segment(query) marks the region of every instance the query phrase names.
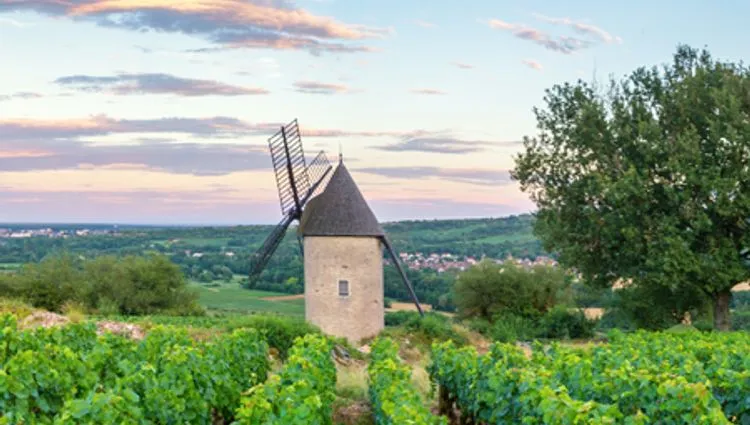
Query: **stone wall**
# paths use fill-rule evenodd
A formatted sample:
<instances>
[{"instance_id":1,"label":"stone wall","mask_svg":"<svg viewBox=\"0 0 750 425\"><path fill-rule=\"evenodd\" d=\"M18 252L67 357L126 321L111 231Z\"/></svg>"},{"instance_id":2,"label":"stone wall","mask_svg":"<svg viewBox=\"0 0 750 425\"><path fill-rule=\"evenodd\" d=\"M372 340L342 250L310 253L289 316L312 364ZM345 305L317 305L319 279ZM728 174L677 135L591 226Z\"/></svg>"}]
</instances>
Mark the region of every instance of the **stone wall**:
<instances>
[{"instance_id":1,"label":"stone wall","mask_svg":"<svg viewBox=\"0 0 750 425\"><path fill-rule=\"evenodd\" d=\"M305 314L308 321L320 327L325 333L346 338L355 344L363 338L374 336L382 330L384 326L382 247L378 238L370 237L329 237L311 236L304 238L305 301ZM349 284L349 296L339 296L339 280L347 280Z\"/></svg>"}]
</instances>

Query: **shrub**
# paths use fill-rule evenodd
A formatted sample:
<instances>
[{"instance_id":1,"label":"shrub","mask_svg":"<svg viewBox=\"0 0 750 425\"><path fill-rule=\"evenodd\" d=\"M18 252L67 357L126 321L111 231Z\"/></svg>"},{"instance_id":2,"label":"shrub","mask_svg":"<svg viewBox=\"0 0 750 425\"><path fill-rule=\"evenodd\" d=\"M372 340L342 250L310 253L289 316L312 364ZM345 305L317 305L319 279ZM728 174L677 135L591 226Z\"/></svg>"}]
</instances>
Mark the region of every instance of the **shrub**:
<instances>
[{"instance_id":1,"label":"shrub","mask_svg":"<svg viewBox=\"0 0 750 425\"><path fill-rule=\"evenodd\" d=\"M743 331L750 331L750 311L737 311L732 314L731 320L732 330Z\"/></svg>"},{"instance_id":2,"label":"shrub","mask_svg":"<svg viewBox=\"0 0 750 425\"><path fill-rule=\"evenodd\" d=\"M398 312L390 313L386 315L386 325L392 327L401 329L410 336L409 337L429 345L433 340L451 340L460 345L464 345L468 343L467 337L457 331L453 326L452 319L442 314L431 312L426 312L424 317L420 317L419 312L409 311L400 311Z\"/></svg>"},{"instance_id":3,"label":"shrub","mask_svg":"<svg viewBox=\"0 0 750 425\"><path fill-rule=\"evenodd\" d=\"M33 307L23 301L18 299L6 298L0 298L0 316L6 314L10 314L14 316L19 319L22 319L29 315L33 312Z\"/></svg>"},{"instance_id":4,"label":"shrub","mask_svg":"<svg viewBox=\"0 0 750 425\"><path fill-rule=\"evenodd\" d=\"M402 311L388 312L385 315L385 326L398 326L402 325L408 321L412 320L419 317L419 313L412 311L400 310Z\"/></svg>"},{"instance_id":5,"label":"shrub","mask_svg":"<svg viewBox=\"0 0 750 425\"><path fill-rule=\"evenodd\" d=\"M66 253L47 257L39 263L24 265L17 274L3 275L0 284L0 290L5 289L12 294L36 307L61 313L65 305L71 303L80 305L82 309L107 314L141 315L157 313L183 315L203 314L203 310L197 302L197 294L190 291L179 267L163 255L131 256L120 257L110 256L101 256L85 262Z\"/></svg>"},{"instance_id":6,"label":"shrub","mask_svg":"<svg viewBox=\"0 0 750 425\"><path fill-rule=\"evenodd\" d=\"M598 328L602 330L619 329L625 331L630 331L635 330L637 326L627 313L618 308L607 308L598 323Z\"/></svg>"},{"instance_id":7,"label":"shrub","mask_svg":"<svg viewBox=\"0 0 750 425\"><path fill-rule=\"evenodd\" d=\"M539 336L544 338L571 339L588 338L593 337L597 321L587 319L583 311L579 310L571 311L562 307L556 307L541 318L540 323L540 331Z\"/></svg>"},{"instance_id":8,"label":"shrub","mask_svg":"<svg viewBox=\"0 0 750 425\"><path fill-rule=\"evenodd\" d=\"M554 305L570 303L569 281L568 276L564 269L548 266L536 266L528 268L510 263L496 264L489 261L483 261L459 275L454 286L455 300L459 314L463 317L477 317L489 320L496 314L508 312L521 316L529 317L545 313Z\"/></svg>"}]
</instances>

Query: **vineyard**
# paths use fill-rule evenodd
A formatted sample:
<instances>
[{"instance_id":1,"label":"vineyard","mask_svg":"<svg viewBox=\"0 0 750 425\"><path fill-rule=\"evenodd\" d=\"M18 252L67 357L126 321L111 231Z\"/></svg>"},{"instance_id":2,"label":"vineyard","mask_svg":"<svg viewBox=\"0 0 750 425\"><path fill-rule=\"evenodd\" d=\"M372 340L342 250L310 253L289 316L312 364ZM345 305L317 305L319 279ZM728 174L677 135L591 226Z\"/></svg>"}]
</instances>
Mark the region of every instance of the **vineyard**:
<instances>
[{"instance_id":1,"label":"vineyard","mask_svg":"<svg viewBox=\"0 0 750 425\"><path fill-rule=\"evenodd\" d=\"M709 424L750 423L750 372L746 371L749 359L750 338L746 333L716 334L691 333L683 335L640 332L629 336L615 332L608 343L588 349L577 349L554 343L545 347L537 343L529 357L517 346L495 343L485 355L478 355L473 347L456 347L450 342L433 344L430 375L440 386L440 410L448 416L459 414L463 423L512 424Z\"/></svg>"},{"instance_id":2,"label":"vineyard","mask_svg":"<svg viewBox=\"0 0 750 425\"><path fill-rule=\"evenodd\" d=\"M486 353L479 353L474 346L457 346L450 341L432 343L427 370L438 391L423 395L414 384L412 366L399 356L399 342L382 336L372 341L367 370L367 401L371 408L371 425L517 424L750 424L750 361L750 336L744 333L610 333L608 342L579 348L559 343L534 344L530 353L512 344L494 343ZM140 340L99 332L93 322L20 330L13 315L0 316L0 424L138 424L333 425L337 380L334 342L316 332L295 338L282 363L273 364L266 335L252 328L242 328L201 339L189 335L185 327L156 325Z\"/></svg>"}]
</instances>

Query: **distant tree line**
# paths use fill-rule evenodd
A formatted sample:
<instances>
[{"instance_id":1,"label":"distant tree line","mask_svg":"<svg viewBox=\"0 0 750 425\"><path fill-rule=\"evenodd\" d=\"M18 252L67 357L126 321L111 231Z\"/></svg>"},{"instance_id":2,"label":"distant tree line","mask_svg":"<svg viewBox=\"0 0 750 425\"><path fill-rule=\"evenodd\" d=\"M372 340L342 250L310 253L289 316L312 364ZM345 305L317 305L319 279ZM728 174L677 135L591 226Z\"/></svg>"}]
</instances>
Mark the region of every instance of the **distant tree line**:
<instances>
[{"instance_id":1,"label":"distant tree line","mask_svg":"<svg viewBox=\"0 0 750 425\"><path fill-rule=\"evenodd\" d=\"M202 314L204 310L197 304L197 294L189 289L180 268L163 255L121 256L103 255L86 261L69 253L45 257L40 263L30 263L23 266L15 273L0 273L0 293L4 297L21 299L38 308L59 312L71 307L106 315L119 314L128 315L159 314L191 315Z\"/></svg>"}]
</instances>

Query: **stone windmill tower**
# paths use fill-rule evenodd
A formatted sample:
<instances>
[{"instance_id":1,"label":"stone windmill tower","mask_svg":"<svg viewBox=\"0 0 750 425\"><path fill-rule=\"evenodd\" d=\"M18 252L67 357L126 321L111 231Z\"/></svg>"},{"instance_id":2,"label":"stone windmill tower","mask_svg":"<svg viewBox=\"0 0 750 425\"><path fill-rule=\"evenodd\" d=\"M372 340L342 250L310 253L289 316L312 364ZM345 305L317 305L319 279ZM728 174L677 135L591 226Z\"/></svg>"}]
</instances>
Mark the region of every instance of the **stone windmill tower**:
<instances>
[{"instance_id":1,"label":"stone windmill tower","mask_svg":"<svg viewBox=\"0 0 750 425\"><path fill-rule=\"evenodd\" d=\"M304 258L305 314L307 320L321 328L325 333L346 338L352 342L376 335L384 326L384 309L383 250L389 254L420 313L422 309L385 233L340 157L334 172L328 177L332 168L322 152L306 167L296 120L269 140L284 217L281 222L269 235L254 257L249 282L251 288L259 278L263 269L283 238L289 225L296 219L300 222L297 233ZM286 134L293 134L297 137L290 142Z\"/></svg>"}]
</instances>

